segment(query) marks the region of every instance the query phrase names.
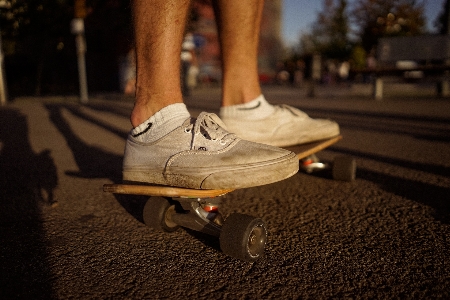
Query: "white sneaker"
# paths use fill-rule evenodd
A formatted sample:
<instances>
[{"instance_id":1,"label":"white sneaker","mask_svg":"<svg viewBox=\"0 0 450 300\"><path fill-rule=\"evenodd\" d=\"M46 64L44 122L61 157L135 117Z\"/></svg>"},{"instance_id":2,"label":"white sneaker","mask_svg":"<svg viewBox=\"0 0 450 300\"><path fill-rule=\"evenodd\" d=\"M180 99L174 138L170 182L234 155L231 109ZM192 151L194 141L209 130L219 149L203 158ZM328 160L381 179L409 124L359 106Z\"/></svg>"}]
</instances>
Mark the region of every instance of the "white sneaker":
<instances>
[{"instance_id":1,"label":"white sneaker","mask_svg":"<svg viewBox=\"0 0 450 300\"><path fill-rule=\"evenodd\" d=\"M271 111L269 115L262 118L252 119L247 120L234 115L226 115L221 108L221 118L229 131L234 133L241 138L246 140L281 147L283 147L311 142L329 138L339 135L340 131L339 126L336 122L325 119L316 119L310 118L307 114L296 108L286 105L275 105L271 107ZM255 107L270 105L263 98L262 103L258 103Z\"/></svg>"},{"instance_id":2,"label":"white sneaker","mask_svg":"<svg viewBox=\"0 0 450 300\"><path fill-rule=\"evenodd\" d=\"M142 182L198 189L233 189L264 185L285 179L293 175L298 171L299 163L295 153L272 146L246 141L227 131L219 118L213 114L201 113L197 119L188 118L181 126L152 142L143 142L131 134L128 137L125 150L123 168L123 180L128 181ZM142 135L149 134L145 131Z\"/></svg>"}]
</instances>

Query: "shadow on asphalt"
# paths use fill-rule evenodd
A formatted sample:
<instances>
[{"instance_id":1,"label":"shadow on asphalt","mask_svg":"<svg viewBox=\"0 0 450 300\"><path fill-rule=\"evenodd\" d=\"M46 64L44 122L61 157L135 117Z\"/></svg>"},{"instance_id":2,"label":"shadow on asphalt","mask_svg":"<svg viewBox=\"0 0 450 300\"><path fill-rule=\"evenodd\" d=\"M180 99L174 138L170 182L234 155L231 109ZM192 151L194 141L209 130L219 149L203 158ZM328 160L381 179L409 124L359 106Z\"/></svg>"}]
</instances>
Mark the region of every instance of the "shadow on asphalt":
<instances>
[{"instance_id":1,"label":"shadow on asphalt","mask_svg":"<svg viewBox=\"0 0 450 300\"><path fill-rule=\"evenodd\" d=\"M29 142L28 126L26 117L17 110L2 107L0 111L0 287L0 299L54 299L52 288L53 278L48 262L47 244L42 224L41 213L42 205L50 205L54 202L53 191L58 184L57 170L49 150L45 150L40 153L34 153Z\"/></svg>"},{"instance_id":2,"label":"shadow on asphalt","mask_svg":"<svg viewBox=\"0 0 450 300\"><path fill-rule=\"evenodd\" d=\"M64 137L69 147L72 151L74 158L79 170L66 172L67 176L68 175L84 178L107 178L115 182L121 179L122 156L117 155L106 151L100 148L86 144L74 133L69 124L62 115L62 109L68 109L73 112L75 107L71 105L51 104L47 104L46 107L49 112L50 119Z\"/></svg>"},{"instance_id":3,"label":"shadow on asphalt","mask_svg":"<svg viewBox=\"0 0 450 300\"><path fill-rule=\"evenodd\" d=\"M431 207L434 212L433 217L439 221L446 224L450 224L450 203L448 200L450 189L416 181L401 178L365 169L358 169L358 178L371 181L379 185L383 190L427 206Z\"/></svg>"},{"instance_id":4,"label":"shadow on asphalt","mask_svg":"<svg viewBox=\"0 0 450 300\"><path fill-rule=\"evenodd\" d=\"M368 131L407 135L411 136L415 138L429 141L450 142L450 134L448 130L439 128L442 124L450 124L450 118L436 117L418 116L402 114L366 112L346 110L314 109L309 108L304 110L312 117L320 117L329 116L338 123L341 128L355 129L364 131ZM361 122L362 118L366 122Z\"/></svg>"},{"instance_id":5,"label":"shadow on asphalt","mask_svg":"<svg viewBox=\"0 0 450 300\"><path fill-rule=\"evenodd\" d=\"M402 178L383 173L377 172L369 169L357 168L357 178L367 180L379 185L383 190L427 206L433 208L435 219L444 223L450 224L450 203L448 199L450 188L446 188L421 182ZM332 151L358 158L368 159L383 163L391 164L400 167L418 171L421 171L440 176L450 177L450 168L440 165L436 165L431 163L419 163L401 159L393 158L354 151L333 146L329 148Z\"/></svg>"},{"instance_id":6,"label":"shadow on asphalt","mask_svg":"<svg viewBox=\"0 0 450 300\"><path fill-rule=\"evenodd\" d=\"M376 161L380 163L385 163L394 165L399 167L411 169L412 170L421 171L440 176L450 176L450 168L441 165L433 164L432 162L422 163L418 162L414 162L402 159L394 158L386 156L378 155L371 154L342 148L337 146L333 146L329 148L332 151L355 157L360 158L368 159Z\"/></svg>"}]
</instances>

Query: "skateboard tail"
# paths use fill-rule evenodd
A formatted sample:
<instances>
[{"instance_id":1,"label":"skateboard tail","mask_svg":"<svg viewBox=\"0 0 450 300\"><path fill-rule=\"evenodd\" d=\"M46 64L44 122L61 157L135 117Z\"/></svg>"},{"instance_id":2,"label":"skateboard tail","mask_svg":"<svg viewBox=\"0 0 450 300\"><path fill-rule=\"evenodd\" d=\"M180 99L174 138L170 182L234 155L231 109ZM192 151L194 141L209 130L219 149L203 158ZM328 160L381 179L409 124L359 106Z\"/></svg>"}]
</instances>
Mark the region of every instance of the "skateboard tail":
<instances>
[{"instance_id":1,"label":"skateboard tail","mask_svg":"<svg viewBox=\"0 0 450 300\"><path fill-rule=\"evenodd\" d=\"M315 142L297 146L287 147L287 149L294 151L297 155L299 159L302 159L318 152L323 150L336 143L343 138L340 134L339 136L334 137L323 141Z\"/></svg>"}]
</instances>

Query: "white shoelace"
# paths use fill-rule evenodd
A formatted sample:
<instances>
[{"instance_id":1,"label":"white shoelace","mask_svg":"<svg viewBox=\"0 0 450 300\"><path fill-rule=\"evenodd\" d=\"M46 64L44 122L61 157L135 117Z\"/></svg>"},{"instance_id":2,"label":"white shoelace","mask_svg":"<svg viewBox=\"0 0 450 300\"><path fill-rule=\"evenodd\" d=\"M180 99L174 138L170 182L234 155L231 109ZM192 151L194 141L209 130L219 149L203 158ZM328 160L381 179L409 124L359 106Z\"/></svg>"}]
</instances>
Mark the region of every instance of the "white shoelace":
<instances>
[{"instance_id":1,"label":"white shoelace","mask_svg":"<svg viewBox=\"0 0 450 300\"><path fill-rule=\"evenodd\" d=\"M234 134L230 133L224 128L225 126L218 116L214 114L210 113L202 112L197 118L192 128L192 125L186 128L185 131L189 133L192 129L194 133L191 148L191 149L195 149L197 137L201 134L207 139L215 142L219 142L221 145L225 145L229 140L233 140L237 137Z\"/></svg>"}]
</instances>

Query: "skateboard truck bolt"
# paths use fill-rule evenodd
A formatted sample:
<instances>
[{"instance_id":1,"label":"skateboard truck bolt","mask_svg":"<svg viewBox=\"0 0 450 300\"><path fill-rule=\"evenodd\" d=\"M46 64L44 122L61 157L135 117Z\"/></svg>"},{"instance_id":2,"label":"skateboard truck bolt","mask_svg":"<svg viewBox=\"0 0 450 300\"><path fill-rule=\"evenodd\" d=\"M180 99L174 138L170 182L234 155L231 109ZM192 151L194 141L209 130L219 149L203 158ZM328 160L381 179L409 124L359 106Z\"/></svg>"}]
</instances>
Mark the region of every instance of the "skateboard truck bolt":
<instances>
[{"instance_id":1,"label":"skateboard truck bolt","mask_svg":"<svg viewBox=\"0 0 450 300\"><path fill-rule=\"evenodd\" d=\"M223 218L221 214L219 212L219 205L217 204L209 203L205 203L207 204L203 204L202 207L205 212L207 212L207 214L205 217L211 221L219 225L222 225L223 223Z\"/></svg>"},{"instance_id":2,"label":"skateboard truck bolt","mask_svg":"<svg viewBox=\"0 0 450 300\"><path fill-rule=\"evenodd\" d=\"M301 160L301 168L307 173L312 173L312 172L325 169L327 167L326 164L320 162L318 158L315 154L312 154L302 159Z\"/></svg>"},{"instance_id":3,"label":"skateboard truck bolt","mask_svg":"<svg viewBox=\"0 0 450 300\"><path fill-rule=\"evenodd\" d=\"M209 213L217 213L218 211L219 206L215 204L208 203L204 205L203 204L203 209Z\"/></svg>"},{"instance_id":4,"label":"skateboard truck bolt","mask_svg":"<svg viewBox=\"0 0 450 300\"><path fill-rule=\"evenodd\" d=\"M313 159L312 159L308 157L309 158L306 158L303 160L302 161L303 166L307 166L313 163L314 163Z\"/></svg>"}]
</instances>

